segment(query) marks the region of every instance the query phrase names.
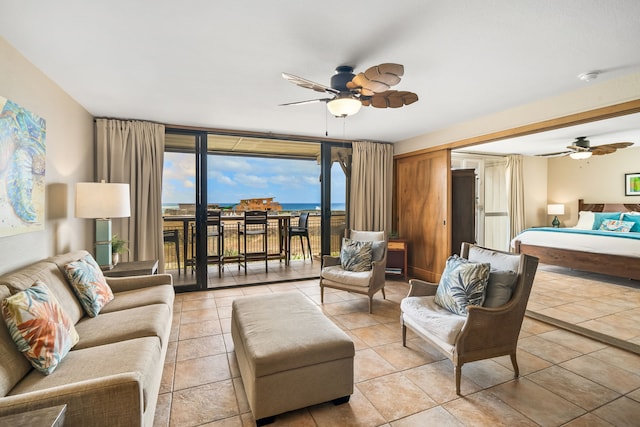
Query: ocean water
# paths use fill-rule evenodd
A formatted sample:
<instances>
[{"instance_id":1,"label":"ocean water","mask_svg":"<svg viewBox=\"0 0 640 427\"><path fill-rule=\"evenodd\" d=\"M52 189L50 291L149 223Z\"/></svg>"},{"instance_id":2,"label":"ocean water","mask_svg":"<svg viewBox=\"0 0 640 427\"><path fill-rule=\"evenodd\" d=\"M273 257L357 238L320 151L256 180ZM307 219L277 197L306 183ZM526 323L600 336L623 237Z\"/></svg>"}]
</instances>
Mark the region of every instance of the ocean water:
<instances>
[{"instance_id":1,"label":"ocean water","mask_svg":"<svg viewBox=\"0 0 640 427\"><path fill-rule=\"evenodd\" d=\"M294 212L305 211L314 212L320 210L320 203L279 203L282 207L282 211L289 212ZM332 211L345 211L345 203L332 203ZM178 209L178 203L162 203L163 212L166 209ZM212 203L222 207L233 206L238 203Z\"/></svg>"}]
</instances>

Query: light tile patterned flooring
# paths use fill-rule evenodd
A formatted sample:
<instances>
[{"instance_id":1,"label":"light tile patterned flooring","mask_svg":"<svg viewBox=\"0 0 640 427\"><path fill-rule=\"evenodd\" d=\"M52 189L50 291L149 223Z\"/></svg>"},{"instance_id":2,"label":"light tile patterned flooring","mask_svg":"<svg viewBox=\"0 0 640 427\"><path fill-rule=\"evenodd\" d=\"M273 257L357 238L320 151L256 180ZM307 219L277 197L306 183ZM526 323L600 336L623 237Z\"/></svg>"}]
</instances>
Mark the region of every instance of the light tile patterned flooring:
<instances>
[{"instance_id":1,"label":"light tile patterned flooring","mask_svg":"<svg viewBox=\"0 0 640 427\"><path fill-rule=\"evenodd\" d=\"M353 338L356 347L354 392L349 403L343 405L321 404L277 416L273 426L609 426L637 426L640 422L640 355L624 351L525 317L520 337L518 355L521 377L514 380L509 357L504 357L463 365L462 397L455 396L452 364L424 342L411 335L407 348L402 346L399 322L399 303L409 288L402 281L387 281L387 300L376 294L373 314L368 314L366 297L329 289L321 306L318 279L304 281L177 294L173 327L155 419L155 426L248 426L255 425L245 397L230 334L231 301L237 296L288 291L300 292L318 305L326 315ZM616 324L615 333L637 342L640 307L640 289L612 285L595 277L577 275L541 268L536 278L530 308L561 316L572 313L583 322L600 322L604 325ZM570 295L584 295L583 301L571 300ZM611 306L623 308L610 313Z\"/></svg>"}]
</instances>

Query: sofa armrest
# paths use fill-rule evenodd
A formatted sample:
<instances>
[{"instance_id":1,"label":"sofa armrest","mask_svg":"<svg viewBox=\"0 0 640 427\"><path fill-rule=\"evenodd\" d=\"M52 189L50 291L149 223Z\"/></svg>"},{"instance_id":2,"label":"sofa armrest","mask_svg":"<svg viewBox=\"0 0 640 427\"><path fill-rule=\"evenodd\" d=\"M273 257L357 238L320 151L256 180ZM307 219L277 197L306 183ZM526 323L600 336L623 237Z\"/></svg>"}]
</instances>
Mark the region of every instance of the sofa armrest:
<instances>
[{"instance_id":1,"label":"sofa armrest","mask_svg":"<svg viewBox=\"0 0 640 427\"><path fill-rule=\"evenodd\" d=\"M340 258L338 257L331 256L327 255L323 255L322 259L323 263L322 262L323 267L333 266L340 265Z\"/></svg>"},{"instance_id":2,"label":"sofa armrest","mask_svg":"<svg viewBox=\"0 0 640 427\"><path fill-rule=\"evenodd\" d=\"M119 292L161 285L173 285L172 276L169 274L156 274L154 275L147 275L123 277L106 277L107 282L111 288L113 292Z\"/></svg>"},{"instance_id":3,"label":"sofa armrest","mask_svg":"<svg viewBox=\"0 0 640 427\"><path fill-rule=\"evenodd\" d=\"M0 398L0 416L10 415L38 409L66 404L65 425L104 426L123 425L130 426L141 426L143 419L143 388L142 379L138 373L124 373L120 374L73 383L67 385Z\"/></svg>"},{"instance_id":4,"label":"sofa armrest","mask_svg":"<svg viewBox=\"0 0 640 427\"><path fill-rule=\"evenodd\" d=\"M437 284L416 279L409 279L410 289L407 297L420 296L435 296L437 289Z\"/></svg>"}]
</instances>

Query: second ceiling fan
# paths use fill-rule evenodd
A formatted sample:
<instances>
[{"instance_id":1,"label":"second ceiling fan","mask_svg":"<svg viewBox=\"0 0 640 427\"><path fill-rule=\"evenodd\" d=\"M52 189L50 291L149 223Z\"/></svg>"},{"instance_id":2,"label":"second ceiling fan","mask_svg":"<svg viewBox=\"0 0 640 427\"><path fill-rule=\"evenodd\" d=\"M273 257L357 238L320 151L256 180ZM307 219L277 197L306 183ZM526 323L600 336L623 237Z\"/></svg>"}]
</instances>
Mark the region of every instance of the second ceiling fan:
<instances>
[{"instance_id":1,"label":"second ceiling fan","mask_svg":"<svg viewBox=\"0 0 640 427\"><path fill-rule=\"evenodd\" d=\"M581 136L576 139L571 145L566 147L569 151L545 154L544 157L556 157L568 155L574 159L584 159L588 158L592 155L604 155L613 153L619 149L626 148L634 144L631 142L622 142L606 144L592 147L587 137Z\"/></svg>"},{"instance_id":2,"label":"second ceiling fan","mask_svg":"<svg viewBox=\"0 0 640 427\"><path fill-rule=\"evenodd\" d=\"M365 72L354 74L352 66L340 66L336 68L336 72L331 78L330 87L287 73L282 73L283 78L299 86L330 95L332 97L288 103L280 105L298 105L319 102L326 102L328 110L336 117L345 117L357 113L362 106L371 106L377 108L397 108L414 103L418 100L418 96L413 92L392 90L390 88L398 84L404 73L403 64L386 63L368 68Z\"/></svg>"}]
</instances>

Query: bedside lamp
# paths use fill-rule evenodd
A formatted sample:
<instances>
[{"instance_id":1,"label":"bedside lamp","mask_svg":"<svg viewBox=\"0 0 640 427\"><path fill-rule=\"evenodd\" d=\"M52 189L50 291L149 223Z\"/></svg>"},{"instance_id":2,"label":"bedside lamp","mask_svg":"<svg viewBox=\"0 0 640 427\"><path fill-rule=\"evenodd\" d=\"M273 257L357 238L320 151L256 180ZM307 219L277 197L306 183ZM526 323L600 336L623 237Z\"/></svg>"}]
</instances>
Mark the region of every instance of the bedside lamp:
<instances>
[{"instance_id":1,"label":"bedside lamp","mask_svg":"<svg viewBox=\"0 0 640 427\"><path fill-rule=\"evenodd\" d=\"M96 219L96 260L99 266L106 269L112 269L112 249L111 240L112 236L111 225L111 218L130 217L129 184L115 183L106 183L103 179L101 183L76 183L75 217Z\"/></svg>"},{"instance_id":2,"label":"bedside lamp","mask_svg":"<svg viewBox=\"0 0 640 427\"><path fill-rule=\"evenodd\" d=\"M557 216L558 215L564 215L564 205L562 204L549 204L547 207L548 215L554 215L554 218L552 222L552 226L555 228L559 228L560 224L560 222Z\"/></svg>"}]
</instances>

